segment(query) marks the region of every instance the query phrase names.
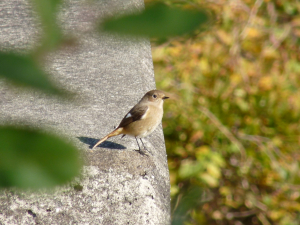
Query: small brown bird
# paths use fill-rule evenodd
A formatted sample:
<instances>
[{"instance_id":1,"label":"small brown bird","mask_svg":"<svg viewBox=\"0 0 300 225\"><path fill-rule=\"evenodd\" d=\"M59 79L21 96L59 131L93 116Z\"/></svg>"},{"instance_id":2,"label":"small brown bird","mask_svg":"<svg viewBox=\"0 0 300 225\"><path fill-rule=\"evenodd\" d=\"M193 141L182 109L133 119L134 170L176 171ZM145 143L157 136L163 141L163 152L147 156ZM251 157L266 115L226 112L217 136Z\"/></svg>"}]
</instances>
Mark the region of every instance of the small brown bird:
<instances>
[{"instance_id":1,"label":"small brown bird","mask_svg":"<svg viewBox=\"0 0 300 225\"><path fill-rule=\"evenodd\" d=\"M106 140L111 137L122 134L122 138L126 135L133 136L136 140L139 148L139 152L142 153L140 146L137 139L138 138L140 139L145 149L146 148L141 138L143 138L147 136L153 132L161 122L163 115L163 104L164 100L170 98L166 96L164 92L159 90L151 90L145 94L141 100L128 112L122 120L118 127L113 131L104 137L95 144L92 149L93 149Z\"/></svg>"}]
</instances>

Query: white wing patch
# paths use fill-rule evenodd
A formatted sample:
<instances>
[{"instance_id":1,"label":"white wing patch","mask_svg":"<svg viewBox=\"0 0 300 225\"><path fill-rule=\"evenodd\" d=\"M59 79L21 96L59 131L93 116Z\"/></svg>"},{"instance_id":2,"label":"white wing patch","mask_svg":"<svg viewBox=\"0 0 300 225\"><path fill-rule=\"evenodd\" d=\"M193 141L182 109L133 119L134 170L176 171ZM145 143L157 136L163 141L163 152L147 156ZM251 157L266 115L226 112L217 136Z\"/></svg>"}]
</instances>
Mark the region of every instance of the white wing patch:
<instances>
[{"instance_id":1,"label":"white wing patch","mask_svg":"<svg viewBox=\"0 0 300 225\"><path fill-rule=\"evenodd\" d=\"M131 113L128 113L125 118L127 118L132 117Z\"/></svg>"},{"instance_id":2,"label":"white wing patch","mask_svg":"<svg viewBox=\"0 0 300 225\"><path fill-rule=\"evenodd\" d=\"M149 107L147 107L147 109L141 118L142 119L144 119L146 117L149 110Z\"/></svg>"}]
</instances>

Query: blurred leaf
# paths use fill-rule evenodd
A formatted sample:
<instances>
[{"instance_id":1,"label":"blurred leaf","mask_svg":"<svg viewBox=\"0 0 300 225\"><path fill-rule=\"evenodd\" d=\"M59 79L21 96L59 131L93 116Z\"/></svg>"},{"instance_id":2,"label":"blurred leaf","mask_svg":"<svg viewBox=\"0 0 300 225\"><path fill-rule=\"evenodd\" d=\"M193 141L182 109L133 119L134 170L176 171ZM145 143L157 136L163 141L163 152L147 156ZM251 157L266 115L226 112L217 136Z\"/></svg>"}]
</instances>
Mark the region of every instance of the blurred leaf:
<instances>
[{"instance_id":1,"label":"blurred leaf","mask_svg":"<svg viewBox=\"0 0 300 225\"><path fill-rule=\"evenodd\" d=\"M191 32L197 28L202 24L208 22L208 14L203 11L205 10L185 9L177 7L170 7L163 4L159 3L146 8L142 13L123 16L122 17L107 19L102 25L102 29L106 31L115 32L122 34L128 34L135 35L148 36L158 38L163 38L172 36L176 36Z\"/></svg>"},{"instance_id":2,"label":"blurred leaf","mask_svg":"<svg viewBox=\"0 0 300 225\"><path fill-rule=\"evenodd\" d=\"M55 87L49 79L46 73L40 69L36 62L35 62L31 56L27 55L19 55L11 53L0 52L0 76L4 77L13 82L17 84L23 85L41 90L49 93L58 94L62 94L62 91Z\"/></svg>"},{"instance_id":3,"label":"blurred leaf","mask_svg":"<svg viewBox=\"0 0 300 225\"><path fill-rule=\"evenodd\" d=\"M41 44L40 49L43 49L43 51L56 48L62 39L62 35L60 29L57 24L57 11L59 6L62 2L62 0L31 0L39 16L41 23L42 23L43 35L42 46Z\"/></svg>"},{"instance_id":4,"label":"blurred leaf","mask_svg":"<svg viewBox=\"0 0 300 225\"><path fill-rule=\"evenodd\" d=\"M40 131L31 129L19 128L8 126L0 127L0 187L40 188L45 187L51 187L55 185L63 184L69 181L75 176L79 174L80 167L81 163L79 157L79 153L77 149L54 135L44 133Z\"/></svg>"},{"instance_id":5,"label":"blurred leaf","mask_svg":"<svg viewBox=\"0 0 300 225\"><path fill-rule=\"evenodd\" d=\"M202 169L203 171L203 167L201 163L186 159L182 161L181 166L179 170L179 174L180 178L188 178L194 176L196 176Z\"/></svg>"},{"instance_id":6,"label":"blurred leaf","mask_svg":"<svg viewBox=\"0 0 300 225\"><path fill-rule=\"evenodd\" d=\"M212 163L208 163L207 168L207 170L208 174L215 178L218 178L216 179L220 178L221 174L221 171L220 166L219 168L216 164Z\"/></svg>"},{"instance_id":7,"label":"blurred leaf","mask_svg":"<svg viewBox=\"0 0 300 225\"><path fill-rule=\"evenodd\" d=\"M203 191L199 188L195 186L190 189L183 194L181 199L180 200L181 195L178 197L180 202L179 203L176 209L174 210L172 218L172 225L180 225L184 224L184 221L187 221L188 212L192 209L199 205L200 205L201 202L200 202Z\"/></svg>"},{"instance_id":8,"label":"blurred leaf","mask_svg":"<svg viewBox=\"0 0 300 225\"><path fill-rule=\"evenodd\" d=\"M199 178L203 180L202 181L209 185L211 187L217 187L218 183L219 185L218 179L215 178L215 177L208 173L201 173L203 174L199 174Z\"/></svg>"}]
</instances>

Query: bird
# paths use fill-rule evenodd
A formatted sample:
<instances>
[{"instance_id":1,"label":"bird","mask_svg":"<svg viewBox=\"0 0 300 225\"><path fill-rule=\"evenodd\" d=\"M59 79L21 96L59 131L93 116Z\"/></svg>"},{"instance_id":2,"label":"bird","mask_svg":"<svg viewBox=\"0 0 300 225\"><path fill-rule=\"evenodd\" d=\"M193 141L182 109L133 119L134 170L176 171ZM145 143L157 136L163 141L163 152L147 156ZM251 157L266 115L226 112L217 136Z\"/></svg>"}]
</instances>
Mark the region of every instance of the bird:
<instances>
[{"instance_id":1,"label":"bird","mask_svg":"<svg viewBox=\"0 0 300 225\"><path fill-rule=\"evenodd\" d=\"M164 100L168 99L164 92L159 90L151 90L146 93L142 98L124 117L118 126L111 132L97 142L91 149L94 149L103 142L107 140L108 138L122 134L122 139L126 135L130 136L135 137L137 143L139 148L139 153L144 154L141 150L140 146L138 142L138 138L139 138L144 147L145 150L147 150L142 140L145 137L152 133L157 127L161 123L163 115L163 106Z\"/></svg>"}]
</instances>

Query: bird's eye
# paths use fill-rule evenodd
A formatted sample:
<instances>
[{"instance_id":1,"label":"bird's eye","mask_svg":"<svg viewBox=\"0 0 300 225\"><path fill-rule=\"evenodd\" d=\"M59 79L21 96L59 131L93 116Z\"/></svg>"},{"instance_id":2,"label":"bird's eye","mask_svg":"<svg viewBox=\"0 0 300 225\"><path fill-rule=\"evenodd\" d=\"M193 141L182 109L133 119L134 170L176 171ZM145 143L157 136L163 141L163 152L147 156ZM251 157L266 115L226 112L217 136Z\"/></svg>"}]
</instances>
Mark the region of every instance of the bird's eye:
<instances>
[{"instance_id":1,"label":"bird's eye","mask_svg":"<svg viewBox=\"0 0 300 225\"><path fill-rule=\"evenodd\" d=\"M153 94L152 96L153 98L157 98L157 95Z\"/></svg>"}]
</instances>

